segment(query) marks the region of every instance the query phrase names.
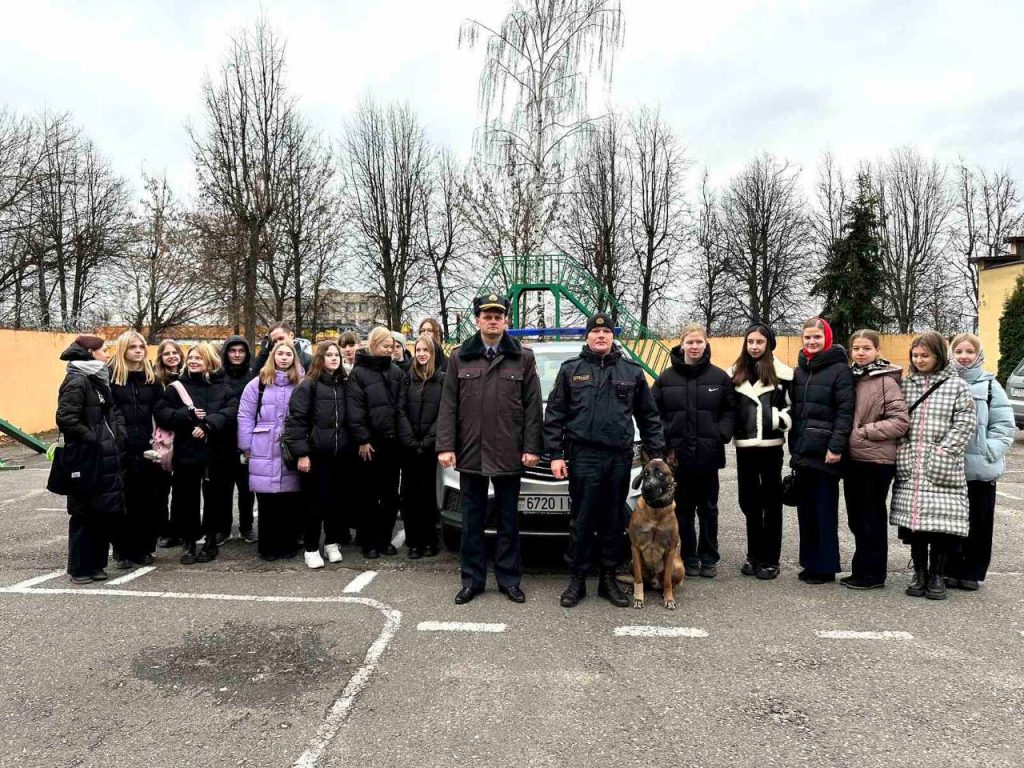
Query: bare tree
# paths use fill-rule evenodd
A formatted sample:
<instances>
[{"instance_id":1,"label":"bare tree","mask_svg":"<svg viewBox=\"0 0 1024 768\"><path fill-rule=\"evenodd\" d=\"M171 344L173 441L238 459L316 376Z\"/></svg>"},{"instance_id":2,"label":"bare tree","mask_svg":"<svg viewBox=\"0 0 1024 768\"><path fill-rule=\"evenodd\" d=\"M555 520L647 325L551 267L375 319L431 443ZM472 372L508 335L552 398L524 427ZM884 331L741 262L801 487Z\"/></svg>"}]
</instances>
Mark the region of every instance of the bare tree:
<instances>
[{"instance_id":1,"label":"bare tree","mask_svg":"<svg viewBox=\"0 0 1024 768\"><path fill-rule=\"evenodd\" d=\"M1004 237L1019 233L1024 223L1024 212L1016 183L1007 170L990 172L980 168L973 168L961 159L957 172L957 189L954 219L950 232L951 243L956 255L953 265L955 276L967 284L967 311L971 318L971 328L977 331L979 310L979 286L978 265L980 259L997 257L1005 252Z\"/></svg>"},{"instance_id":2,"label":"bare tree","mask_svg":"<svg viewBox=\"0 0 1024 768\"><path fill-rule=\"evenodd\" d=\"M21 327L24 320L27 300L30 296L32 261L26 245L25 234L18 211L29 195L40 157L37 139L36 123L4 107L0 111L0 322L10 321L14 328Z\"/></svg>"},{"instance_id":3,"label":"bare tree","mask_svg":"<svg viewBox=\"0 0 1024 768\"><path fill-rule=\"evenodd\" d=\"M123 289L120 294L121 300L115 308L134 329L146 333L148 343L155 343L169 328L198 321L211 306L215 298L207 287L207 273L199 256L196 234L191 226L188 215L174 195L165 175L159 178L143 174L143 185L145 192L133 232L133 241L119 267L115 284Z\"/></svg>"},{"instance_id":4,"label":"bare tree","mask_svg":"<svg viewBox=\"0 0 1024 768\"><path fill-rule=\"evenodd\" d=\"M778 325L792 319L793 313L800 310L806 286L808 229L804 200L799 188L799 169L767 153L750 162L731 182L722 198L722 221L730 296L737 308L740 320Z\"/></svg>"},{"instance_id":5,"label":"bare tree","mask_svg":"<svg viewBox=\"0 0 1024 768\"><path fill-rule=\"evenodd\" d=\"M722 333L729 314L730 296L724 233L717 194L710 184L709 171L705 169L702 176L699 192L696 228L693 240L694 245L693 264L696 277L690 288L693 303L699 312L698 318L711 334Z\"/></svg>"},{"instance_id":6,"label":"bare tree","mask_svg":"<svg viewBox=\"0 0 1024 768\"><path fill-rule=\"evenodd\" d=\"M245 334L251 345L255 340L258 269L269 242L268 229L271 220L280 211L287 153L287 139L292 123L294 101L288 94L284 81L284 45L279 42L265 20L259 20L252 30L241 30L231 40L228 56L216 78L207 77L202 87L205 115L203 128L188 127L193 147L198 183L202 193L235 218L247 236L247 250L244 263L242 309Z\"/></svg>"},{"instance_id":7,"label":"bare tree","mask_svg":"<svg viewBox=\"0 0 1024 768\"><path fill-rule=\"evenodd\" d=\"M429 167L431 152L423 129L409 105L392 105L382 108L369 99L361 104L352 120L347 125L343 141L346 190L346 215L354 231L354 244L365 278L374 284L382 297L384 315L390 327L399 329L424 279L422 252L415 240L422 232L422 196Z\"/></svg>"},{"instance_id":8,"label":"bare tree","mask_svg":"<svg viewBox=\"0 0 1024 768\"><path fill-rule=\"evenodd\" d=\"M630 117L629 130L631 137L629 172L629 236L638 276L637 299L640 308L639 319L642 326L649 327L652 311L659 305L668 284L670 266L679 255L686 239L687 215L683 185L688 164L682 147L658 111L643 108Z\"/></svg>"},{"instance_id":9,"label":"bare tree","mask_svg":"<svg viewBox=\"0 0 1024 768\"><path fill-rule=\"evenodd\" d=\"M526 249L514 255L528 253L544 242L563 179L561 165L573 137L589 123L586 113L588 76L596 67L610 84L615 56L623 41L622 11L618 0L516 0L498 29L469 18L460 29L460 44L475 46L481 35L485 35L487 56L480 79L479 98L485 125L479 136L485 156L504 168L513 168L519 176L518 187L526 202L521 211L522 219L511 228L522 232L521 245Z\"/></svg>"},{"instance_id":10,"label":"bare tree","mask_svg":"<svg viewBox=\"0 0 1024 768\"><path fill-rule=\"evenodd\" d=\"M851 195L851 189L841 169L830 151L822 153L818 168L818 175L814 189L814 205L810 208L809 225L817 259L820 264L843 236L843 230L848 202Z\"/></svg>"},{"instance_id":11,"label":"bare tree","mask_svg":"<svg viewBox=\"0 0 1024 768\"><path fill-rule=\"evenodd\" d=\"M230 325L234 334L239 334L242 329L245 261L248 257L248 236L243 225L230 213L208 199L200 198L201 207L191 212L189 222L198 239L199 259L205 266L204 290L210 295L212 304L210 315L218 322Z\"/></svg>"},{"instance_id":12,"label":"bare tree","mask_svg":"<svg viewBox=\"0 0 1024 768\"><path fill-rule=\"evenodd\" d=\"M924 319L921 305L928 292L927 277L935 271L947 246L947 224L955 203L946 182L946 173L936 160L927 161L916 149L904 147L893 151L889 159L876 168L875 183L879 204L879 220L882 225L882 255L887 281L884 287L888 302L887 313L893 317L899 333L909 333Z\"/></svg>"},{"instance_id":13,"label":"bare tree","mask_svg":"<svg viewBox=\"0 0 1024 768\"><path fill-rule=\"evenodd\" d=\"M451 329L449 322L453 297L468 286L467 274L468 256L467 250L468 222L464 206L466 188L461 170L453 154L447 149L438 153L434 158L430 175L426 177L427 184L420 197L422 234L418 241L424 257L429 264L438 302L440 319L445 337L449 337Z\"/></svg>"},{"instance_id":14,"label":"bare tree","mask_svg":"<svg viewBox=\"0 0 1024 768\"><path fill-rule=\"evenodd\" d=\"M613 320L617 320L615 303L620 299L630 278L631 256L627 228L629 213L629 181L625 126L617 115L611 115L589 130L577 156L563 230L567 251L578 259L600 285L602 291L597 298L597 310L612 312Z\"/></svg>"}]
</instances>

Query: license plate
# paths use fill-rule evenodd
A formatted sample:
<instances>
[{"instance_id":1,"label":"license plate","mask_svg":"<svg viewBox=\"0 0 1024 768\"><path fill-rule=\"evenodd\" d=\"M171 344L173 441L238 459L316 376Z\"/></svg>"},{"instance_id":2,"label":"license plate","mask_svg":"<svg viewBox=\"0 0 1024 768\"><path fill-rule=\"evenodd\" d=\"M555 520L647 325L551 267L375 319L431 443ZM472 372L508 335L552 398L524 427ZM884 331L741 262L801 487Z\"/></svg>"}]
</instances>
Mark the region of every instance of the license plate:
<instances>
[{"instance_id":1,"label":"license plate","mask_svg":"<svg viewBox=\"0 0 1024 768\"><path fill-rule=\"evenodd\" d=\"M544 496L534 496L520 496L518 500L518 511L536 514L551 514L568 513L570 510L570 501L568 495Z\"/></svg>"},{"instance_id":2,"label":"license plate","mask_svg":"<svg viewBox=\"0 0 1024 768\"><path fill-rule=\"evenodd\" d=\"M1011 387L1010 390L1010 396L1014 398L1024 399L1024 388L1018 387Z\"/></svg>"}]
</instances>

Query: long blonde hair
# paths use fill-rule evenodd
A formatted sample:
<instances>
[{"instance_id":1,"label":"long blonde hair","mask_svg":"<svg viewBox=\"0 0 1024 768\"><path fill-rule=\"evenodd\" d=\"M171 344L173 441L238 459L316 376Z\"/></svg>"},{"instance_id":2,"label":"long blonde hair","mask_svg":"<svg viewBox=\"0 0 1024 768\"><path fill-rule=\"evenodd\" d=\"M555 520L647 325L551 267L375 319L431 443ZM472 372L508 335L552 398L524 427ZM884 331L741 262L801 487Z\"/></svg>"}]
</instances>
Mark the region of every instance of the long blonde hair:
<instances>
[{"instance_id":1,"label":"long blonde hair","mask_svg":"<svg viewBox=\"0 0 1024 768\"><path fill-rule=\"evenodd\" d=\"M132 329L121 334L114 343L114 352L108 364L111 371L111 383L122 387L127 383L128 373L132 370L131 365L127 360L126 355L130 343L137 340L142 343L145 349L146 343L144 337ZM153 365L145 355L138 370L144 371L146 384L154 383L156 379Z\"/></svg>"},{"instance_id":2,"label":"long blonde hair","mask_svg":"<svg viewBox=\"0 0 1024 768\"><path fill-rule=\"evenodd\" d=\"M186 356L180 344L172 339L165 339L158 344L156 361L153 365L154 372L157 380L166 388L170 383L170 377L172 373L164 366L162 358L163 354L167 347L173 347L178 353L180 360L178 371L174 372L174 375L181 375L185 370Z\"/></svg>"},{"instance_id":3,"label":"long blonde hair","mask_svg":"<svg viewBox=\"0 0 1024 768\"><path fill-rule=\"evenodd\" d=\"M301 379L300 368L298 358L298 354L291 342L287 341L282 341L275 344L267 360L261 369L259 375L260 382L266 386L270 386L274 384L277 369L275 361L276 351L280 348L285 347L291 351L293 355L292 362L286 372L290 383L297 385Z\"/></svg>"},{"instance_id":4,"label":"long blonde hair","mask_svg":"<svg viewBox=\"0 0 1024 768\"><path fill-rule=\"evenodd\" d=\"M418 337L414 345L413 364L412 362L411 371L416 377L425 382L431 379L434 375L436 368L436 364L437 348L433 338L430 333L424 333ZM430 357L426 363L421 365L414 355L420 343L424 344L430 352Z\"/></svg>"}]
</instances>

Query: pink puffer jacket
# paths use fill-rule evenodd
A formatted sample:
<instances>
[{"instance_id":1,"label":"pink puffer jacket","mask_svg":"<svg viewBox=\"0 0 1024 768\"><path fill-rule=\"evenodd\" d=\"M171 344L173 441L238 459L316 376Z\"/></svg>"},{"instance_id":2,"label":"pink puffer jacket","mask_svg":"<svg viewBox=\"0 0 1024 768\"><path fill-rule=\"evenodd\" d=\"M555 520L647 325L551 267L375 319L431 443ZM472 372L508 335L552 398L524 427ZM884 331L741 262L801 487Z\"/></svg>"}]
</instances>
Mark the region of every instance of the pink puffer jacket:
<instances>
[{"instance_id":1,"label":"pink puffer jacket","mask_svg":"<svg viewBox=\"0 0 1024 768\"><path fill-rule=\"evenodd\" d=\"M848 456L855 461L884 464L895 464L897 453L897 440L907 433L909 426L908 408L901 387L901 372L898 367L892 366L862 375L855 379L855 407L854 424L848 444Z\"/></svg>"}]
</instances>

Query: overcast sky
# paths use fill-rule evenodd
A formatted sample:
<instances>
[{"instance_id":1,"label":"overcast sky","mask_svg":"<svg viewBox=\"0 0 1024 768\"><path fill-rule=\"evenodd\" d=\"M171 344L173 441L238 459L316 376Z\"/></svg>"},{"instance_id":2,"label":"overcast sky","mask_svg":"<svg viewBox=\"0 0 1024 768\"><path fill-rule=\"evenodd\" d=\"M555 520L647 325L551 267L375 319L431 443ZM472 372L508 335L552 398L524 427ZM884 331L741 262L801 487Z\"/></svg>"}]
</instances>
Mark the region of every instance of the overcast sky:
<instances>
[{"instance_id":1,"label":"overcast sky","mask_svg":"<svg viewBox=\"0 0 1024 768\"><path fill-rule=\"evenodd\" d=\"M907 142L948 161L961 156L988 167L1008 167L1024 181L1024 46L1017 37L1024 28L1024 3L1019 0L841 0L758 2L754 0L623 0L625 36L610 94L592 88L592 101L626 107L659 104L697 165L707 165L720 183L756 153L768 150L813 171L821 151L829 147L847 167ZM322 129L335 137L361 96L408 100L418 111L431 137L467 156L479 117L476 96L482 51L458 49L459 22L468 15L497 26L509 4L503 0L302 0L247 2L241 0L74 2L0 0L0 102L21 111L69 110L120 172L137 184L140 169L166 171L182 192L193 185L186 122L200 118L200 86L205 72L217 69L232 31L252 23L262 9L287 43L288 81L303 110Z\"/></svg>"}]
</instances>

